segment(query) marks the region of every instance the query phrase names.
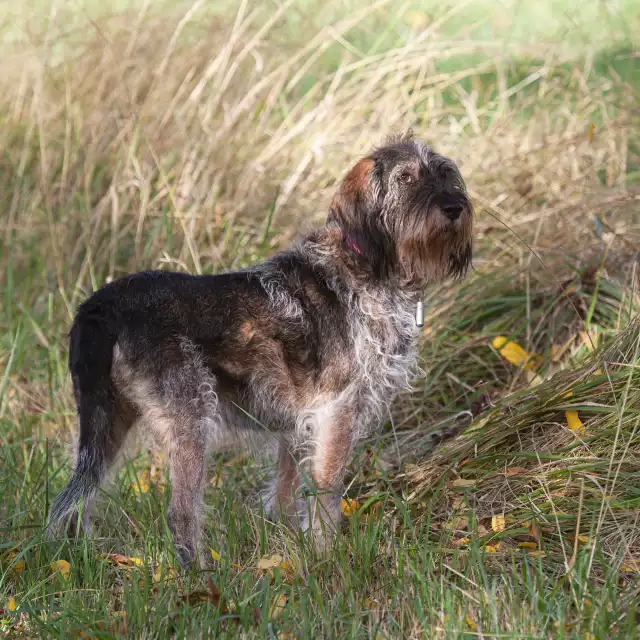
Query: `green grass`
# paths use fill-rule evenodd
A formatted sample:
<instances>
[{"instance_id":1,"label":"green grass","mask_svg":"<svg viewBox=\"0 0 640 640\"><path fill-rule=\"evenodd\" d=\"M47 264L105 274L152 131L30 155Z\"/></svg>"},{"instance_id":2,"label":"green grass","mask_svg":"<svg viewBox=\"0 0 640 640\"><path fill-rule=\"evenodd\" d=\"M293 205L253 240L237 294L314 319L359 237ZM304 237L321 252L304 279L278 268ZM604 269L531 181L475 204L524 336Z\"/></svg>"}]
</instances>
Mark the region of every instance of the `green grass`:
<instances>
[{"instance_id":1,"label":"green grass","mask_svg":"<svg viewBox=\"0 0 640 640\"><path fill-rule=\"evenodd\" d=\"M50 9L31 2L1 17L4 60L0 83L0 611L0 633L10 637L163 637L550 638L632 638L640 632L640 338L638 280L640 150L638 16L633 2L463 3L333 3L321 6L301 0L290 5L162 2L141 12L137 0L110 7L83 1ZM107 280L146 267L209 273L247 266L291 242L295 234L322 222L337 181L358 155L390 133L411 127L441 151L457 159L477 207L475 269L465 281L428 287L423 352L425 377L398 400L379 437L362 443L350 467L347 495L361 506L356 516L347 518L332 554L319 557L296 532L263 519L256 498L269 464L236 453L211 459L203 547L209 565L190 576L176 571L165 519L168 481L162 462L136 447L99 500L95 539L45 541L42 532L47 507L68 476L76 420L66 365L68 328L83 297ZM508 362L492 344L502 335L536 356L536 371ZM257 567L262 557L277 554L288 564L267 572ZM109 553L140 559L140 566L120 566ZM70 563L67 578L50 567L58 559ZM566 411L576 411L583 427L570 429Z\"/></svg>"}]
</instances>

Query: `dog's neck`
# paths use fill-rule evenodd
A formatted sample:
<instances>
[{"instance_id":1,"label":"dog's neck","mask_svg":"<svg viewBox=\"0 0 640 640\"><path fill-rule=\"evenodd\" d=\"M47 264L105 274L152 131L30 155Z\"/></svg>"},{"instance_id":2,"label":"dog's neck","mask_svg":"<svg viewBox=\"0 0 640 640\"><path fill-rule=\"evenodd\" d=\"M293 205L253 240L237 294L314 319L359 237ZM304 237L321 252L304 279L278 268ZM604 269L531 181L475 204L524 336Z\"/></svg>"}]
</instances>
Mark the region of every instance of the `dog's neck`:
<instances>
[{"instance_id":1,"label":"dog's neck","mask_svg":"<svg viewBox=\"0 0 640 640\"><path fill-rule=\"evenodd\" d=\"M392 274L382 279L378 278L368 262L366 249L359 244L357 238L344 233L338 226L329 225L312 233L304 239L300 246L311 260L315 254L318 258L323 270L329 269L331 273L330 279L336 292L350 298L370 298L381 302L385 300L388 305L409 311L415 316L415 324L419 327L423 327L422 287L406 283Z\"/></svg>"}]
</instances>

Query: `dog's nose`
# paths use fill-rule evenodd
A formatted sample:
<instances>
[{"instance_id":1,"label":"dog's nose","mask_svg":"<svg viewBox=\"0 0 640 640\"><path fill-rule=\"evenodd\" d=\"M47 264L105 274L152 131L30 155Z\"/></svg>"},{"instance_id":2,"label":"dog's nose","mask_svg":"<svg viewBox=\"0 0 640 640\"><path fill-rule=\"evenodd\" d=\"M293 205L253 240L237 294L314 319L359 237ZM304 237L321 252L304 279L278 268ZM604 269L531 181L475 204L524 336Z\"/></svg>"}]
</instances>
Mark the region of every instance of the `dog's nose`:
<instances>
[{"instance_id":1,"label":"dog's nose","mask_svg":"<svg viewBox=\"0 0 640 640\"><path fill-rule=\"evenodd\" d=\"M445 216L452 221L458 220L463 211L463 205L450 203L443 206L442 211Z\"/></svg>"}]
</instances>

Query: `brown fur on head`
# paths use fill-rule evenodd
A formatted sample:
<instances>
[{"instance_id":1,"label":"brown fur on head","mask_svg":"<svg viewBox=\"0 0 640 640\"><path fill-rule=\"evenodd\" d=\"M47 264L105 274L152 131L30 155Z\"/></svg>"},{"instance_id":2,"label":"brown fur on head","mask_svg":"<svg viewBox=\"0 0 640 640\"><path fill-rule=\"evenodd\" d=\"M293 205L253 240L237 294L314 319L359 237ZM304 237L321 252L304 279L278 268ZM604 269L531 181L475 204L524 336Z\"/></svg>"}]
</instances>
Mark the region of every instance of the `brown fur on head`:
<instances>
[{"instance_id":1,"label":"brown fur on head","mask_svg":"<svg viewBox=\"0 0 640 640\"><path fill-rule=\"evenodd\" d=\"M328 224L339 227L346 247L357 253L359 262L370 270L376 279L391 279L410 287L418 287L427 281L448 276L460 277L465 274L472 256L473 207L466 193L464 182L454 162L436 153L419 140L402 138L377 149L359 162L348 172L332 202Z\"/></svg>"}]
</instances>

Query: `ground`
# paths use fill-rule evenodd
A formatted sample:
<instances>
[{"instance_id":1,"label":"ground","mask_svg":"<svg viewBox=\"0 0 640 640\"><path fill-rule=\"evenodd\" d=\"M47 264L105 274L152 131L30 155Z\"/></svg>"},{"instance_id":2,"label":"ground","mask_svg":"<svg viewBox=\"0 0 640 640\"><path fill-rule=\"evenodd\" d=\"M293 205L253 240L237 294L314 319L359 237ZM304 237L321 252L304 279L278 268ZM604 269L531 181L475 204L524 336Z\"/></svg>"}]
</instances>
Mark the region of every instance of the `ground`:
<instances>
[{"instance_id":1,"label":"ground","mask_svg":"<svg viewBox=\"0 0 640 640\"><path fill-rule=\"evenodd\" d=\"M640 337L638 284L640 235L639 17L633 2L374 2L156 2L124 1L108 5L80 0L72 3L25 2L4 13L0 102L0 295L0 632L9 637L236 637L631 638L640 630ZM68 476L76 419L66 365L67 334L74 311L88 293L110 279L145 267L207 273L246 266L291 243L296 234L322 222L338 179L356 158L387 135L410 129L457 162L468 183L477 214L474 268L466 281L429 287L422 348L424 377L395 403L380 437L364 441L350 467L343 528L332 555L318 555L293 530L264 520L255 498L270 469L266 463L237 453L213 458L207 487L204 550L209 565L191 576L177 571L167 530L164 460L136 446L100 499L94 539L44 541L43 525L49 504Z\"/></svg>"}]
</instances>

